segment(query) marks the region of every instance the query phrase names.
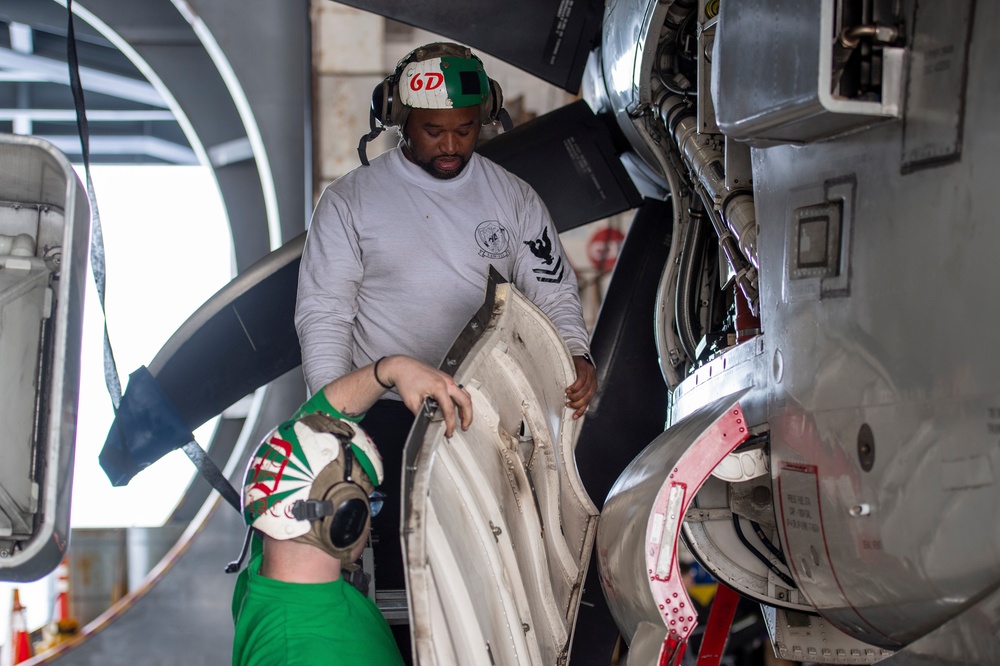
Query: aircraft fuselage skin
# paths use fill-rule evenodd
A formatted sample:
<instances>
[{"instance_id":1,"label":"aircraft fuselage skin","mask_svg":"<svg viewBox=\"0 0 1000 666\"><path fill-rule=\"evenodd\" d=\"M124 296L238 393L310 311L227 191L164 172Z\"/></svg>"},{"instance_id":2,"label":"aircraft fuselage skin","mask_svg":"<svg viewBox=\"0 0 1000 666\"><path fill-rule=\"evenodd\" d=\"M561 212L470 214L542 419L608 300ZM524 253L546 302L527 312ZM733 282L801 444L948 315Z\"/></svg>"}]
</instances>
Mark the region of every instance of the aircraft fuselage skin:
<instances>
[{"instance_id":1,"label":"aircraft fuselage skin","mask_svg":"<svg viewBox=\"0 0 1000 666\"><path fill-rule=\"evenodd\" d=\"M991 277L1000 235L995 219L994 189L1000 161L996 114L1000 93L991 63L990 33L1000 22L1000 7L992 3L857 3L860 12L899 20L879 23L885 49L875 62L884 74L882 94L844 100L823 90L838 56L833 44L852 2L819 1L803 3L724 3L717 23L699 15L700 33L716 29L711 68L716 143L749 143L757 230L756 257L760 334L692 364L672 393L669 423L678 423L721 396L750 389L740 401L749 424L767 443L770 474L740 483L707 482L696 503L705 516L721 507L775 530L791 585L743 554L729 522L702 518L684 525L693 550L725 584L780 608L816 613L851 638L876 649L868 662L815 655L804 660L828 663L869 663L894 651L934 663L995 663L1000 649L996 638L970 638L997 611L991 597L1000 579L1000 533L994 508L1000 503L1000 359L990 351L998 301ZM704 192L705 177L688 160L686 177ZM684 154L674 144L674 159L645 160L653 171ZM813 88L819 71L820 93L815 101L794 87ZM760 489L754 510L741 489ZM628 100L642 102L643 87L636 83ZM651 3L644 16L673 11Z\"/></svg>"}]
</instances>

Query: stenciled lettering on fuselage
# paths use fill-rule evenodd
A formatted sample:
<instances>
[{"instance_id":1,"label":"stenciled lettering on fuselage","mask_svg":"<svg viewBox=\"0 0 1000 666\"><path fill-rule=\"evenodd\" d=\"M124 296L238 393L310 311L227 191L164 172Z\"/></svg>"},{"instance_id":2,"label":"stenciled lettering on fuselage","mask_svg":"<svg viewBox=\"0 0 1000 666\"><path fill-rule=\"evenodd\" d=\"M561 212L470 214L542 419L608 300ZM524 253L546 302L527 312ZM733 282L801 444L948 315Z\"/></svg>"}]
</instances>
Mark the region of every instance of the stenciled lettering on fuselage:
<instances>
[{"instance_id":1,"label":"stenciled lettering on fuselage","mask_svg":"<svg viewBox=\"0 0 1000 666\"><path fill-rule=\"evenodd\" d=\"M480 249L479 256L494 259L501 259L511 255L510 238L507 229L496 220L488 220L480 223L475 232L476 242Z\"/></svg>"},{"instance_id":2,"label":"stenciled lettering on fuselage","mask_svg":"<svg viewBox=\"0 0 1000 666\"><path fill-rule=\"evenodd\" d=\"M524 241L534 255L539 258L544 266L552 266L552 268L535 268L531 271L536 275L536 279L541 282L550 282L557 283L562 281L564 273L561 256L553 257L553 245L548 233L548 229L544 228L541 237L535 240Z\"/></svg>"}]
</instances>

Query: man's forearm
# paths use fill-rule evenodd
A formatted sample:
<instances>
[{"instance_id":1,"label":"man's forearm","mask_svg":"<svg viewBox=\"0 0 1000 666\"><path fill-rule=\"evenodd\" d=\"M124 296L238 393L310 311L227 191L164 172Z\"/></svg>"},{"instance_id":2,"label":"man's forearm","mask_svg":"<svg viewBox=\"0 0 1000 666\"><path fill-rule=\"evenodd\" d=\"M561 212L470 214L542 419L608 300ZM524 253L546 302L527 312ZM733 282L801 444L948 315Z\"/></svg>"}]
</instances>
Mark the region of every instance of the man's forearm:
<instances>
[{"instance_id":1,"label":"man's forearm","mask_svg":"<svg viewBox=\"0 0 1000 666\"><path fill-rule=\"evenodd\" d=\"M328 383L322 388L331 405L345 415L353 417L361 415L388 391L376 379L373 364L355 370Z\"/></svg>"}]
</instances>

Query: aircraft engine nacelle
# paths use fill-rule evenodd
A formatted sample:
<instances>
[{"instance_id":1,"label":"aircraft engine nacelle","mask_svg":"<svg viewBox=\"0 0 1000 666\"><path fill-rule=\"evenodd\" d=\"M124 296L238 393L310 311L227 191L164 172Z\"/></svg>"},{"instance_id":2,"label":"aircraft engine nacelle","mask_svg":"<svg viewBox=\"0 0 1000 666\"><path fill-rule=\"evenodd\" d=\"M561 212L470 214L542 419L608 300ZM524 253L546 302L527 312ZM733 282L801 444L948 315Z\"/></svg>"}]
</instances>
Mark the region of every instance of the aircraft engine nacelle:
<instances>
[{"instance_id":1,"label":"aircraft engine nacelle","mask_svg":"<svg viewBox=\"0 0 1000 666\"><path fill-rule=\"evenodd\" d=\"M640 640L671 638L655 604L640 610L631 586L654 569L631 554L652 551L658 493L635 498L636 478L654 478L652 461L663 460L657 492L682 454L699 448L684 432L723 397L737 394L752 436L717 467L682 514L685 541L696 558L722 583L763 604L772 637L782 657L815 663L998 663L1000 544L994 508L998 502L1000 370L996 356L970 341L991 341L998 324L993 264L1000 241L992 192L1000 166L995 108L1000 104L987 38L1000 22L1000 6L993 3L825 0L681 3L632 1L609 4L597 80L609 88L594 100L609 107L634 146L637 164L670 187L673 211L672 247L657 300L657 344L671 400L667 431L624 473L607 501L597 539L605 589L622 633ZM618 543L607 531L633 536L629 544ZM612 510L633 499L628 516Z\"/></svg>"}]
</instances>

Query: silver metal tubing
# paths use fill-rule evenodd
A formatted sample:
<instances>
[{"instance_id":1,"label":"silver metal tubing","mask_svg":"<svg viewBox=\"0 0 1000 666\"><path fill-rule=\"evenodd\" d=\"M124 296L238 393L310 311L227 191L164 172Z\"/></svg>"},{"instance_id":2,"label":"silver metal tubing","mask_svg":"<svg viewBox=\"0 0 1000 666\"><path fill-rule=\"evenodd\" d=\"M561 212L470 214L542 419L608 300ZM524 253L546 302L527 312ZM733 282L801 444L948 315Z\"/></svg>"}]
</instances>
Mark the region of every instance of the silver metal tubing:
<instances>
[{"instance_id":1,"label":"silver metal tubing","mask_svg":"<svg viewBox=\"0 0 1000 666\"><path fill-rule=\"evenodd\" d=\"M682 251L679 258L680 264L678 268L675 304L675 318L677 329L684 352L693 363L696 359L696 350L698 342L692 314L691 298L696 277L700 268L700 260L706 239L706 225L702 222L704 212L691 209Z\"/></svg>"},{"instance_id":2,"label":"silver metal tubing","mask_svg":"<svg viewBox=\"0 0 1000 666\"><path fill-rule=\"evenodd\" d=\"M869 24L845 27L839 37L840 44L846 48L851 49L855 48L859 45L862 38L870 38L879 43L889 43L895 41L898 37L899 32L895 27L876 24Z\"/></svg>"},{"instance_id":3,"label":"silver metal tubing","mask_svg":"<svg viewBox=\"0 0 1000 666\"><path fill-rule=\"evenodd\" d=\"M752 194L741 190L731 190L725 186L724 156L705 135L698 135L696 119L684 99L680 96L667 94L662 97L658 104L660 118L675 141L683 160L697 183L697 188L719 237L720 244L737 277L737 282L747 299L754 314L758 313L758 288L756 283L758 262L757 251L757 227ZM679 292L677 298L683 298Z\"/></svg>"},{"instance_id":4,"label":"silver metal tubing","mask_svg":"<svg viewBox=\"0 0 1000 666\"><path fill-rule=\"evenodd\" d=\"M725 184L724 155L707 136L698 134L695 115L690 115L690 108L680 96L668 94L662 97L658 105L660 117L674 139L687 166L707 195L706 207L720 210L726 226L735 238L741 253L756 267L760 267L757 256L757 228L753 198L749 192L728 189Z\"/></svg>"}]
</instances>

